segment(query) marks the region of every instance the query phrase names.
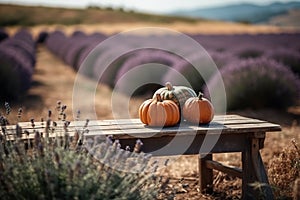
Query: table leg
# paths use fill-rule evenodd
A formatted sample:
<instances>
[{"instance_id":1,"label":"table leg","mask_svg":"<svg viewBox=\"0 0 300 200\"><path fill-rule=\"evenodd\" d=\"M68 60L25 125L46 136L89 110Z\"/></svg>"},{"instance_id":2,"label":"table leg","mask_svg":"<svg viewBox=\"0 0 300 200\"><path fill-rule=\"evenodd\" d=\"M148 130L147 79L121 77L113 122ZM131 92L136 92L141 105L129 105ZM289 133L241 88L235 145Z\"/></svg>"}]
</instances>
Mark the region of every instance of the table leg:
<instances>
[{"instance_id":1,"label":"table leg","mask_svg":"<svg viewBox=\"0 0 300 200\"><path fill-rule=\"evenodd\" d=\"M213 170L206 167L206 160L212 160L212 154L200 154L199 157L199 170L200 180L199 178L200 191L203 193L212 193L213 187Z\"/></svg>"},{"instance_id":2,"label":"table leg","mask_svg":"<svg viewBox=\"0 0 300 200\"><path fill-rule=\"evenodd\" d=\"M242 165L243 170L242 189L242 195L243 199L274 199L273 193L268 181L267 173L266 173L264 165L259 151L262 138L251 138L247 144L246 151L242 152Z\"/></svg>"}]
</instances>

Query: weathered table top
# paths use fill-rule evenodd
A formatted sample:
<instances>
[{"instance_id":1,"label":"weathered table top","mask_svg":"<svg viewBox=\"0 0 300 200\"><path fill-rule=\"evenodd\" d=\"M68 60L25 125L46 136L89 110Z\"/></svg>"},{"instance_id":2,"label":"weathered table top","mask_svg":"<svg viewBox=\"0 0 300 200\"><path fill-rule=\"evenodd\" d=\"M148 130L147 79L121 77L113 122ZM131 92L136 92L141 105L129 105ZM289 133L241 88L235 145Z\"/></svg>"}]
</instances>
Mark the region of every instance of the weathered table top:
<instances>
[{"instance_id":1,"label":"weathered table top","mask_svg":"<svg viewBox=\"0 0 300 200\"><path fill-rule=\"evenodd\" d=\"M261 120L235 115L216 115L210 124L200 125L199 126L183 122L176 126L172 127L150 127L141 123L139 119L129 119L107 120L90 120L87 127L88 131L87 136L102 135L109 135L118 136L118 138L139 137L145 138L146 137L158 137L177 134L185 135L194 134L212 134L216 133L229 134L240 134L252 132L269 132L280 131L281 129L280 125ZM46 122L35 122L33 128L31 122L22 122L18 124L25 130L26 130L30 133L36 130L43 132L45 132ZM73 133L75 129L79 130L83 129L86 121L71 121L67 128L68 132ZM52 122L50 127L56 129L56 131L64 131L64 126L62 121L58 121L55 127ZM7 126L8 133L15 131L16 125Z\"/></svg>"}]
</instances>

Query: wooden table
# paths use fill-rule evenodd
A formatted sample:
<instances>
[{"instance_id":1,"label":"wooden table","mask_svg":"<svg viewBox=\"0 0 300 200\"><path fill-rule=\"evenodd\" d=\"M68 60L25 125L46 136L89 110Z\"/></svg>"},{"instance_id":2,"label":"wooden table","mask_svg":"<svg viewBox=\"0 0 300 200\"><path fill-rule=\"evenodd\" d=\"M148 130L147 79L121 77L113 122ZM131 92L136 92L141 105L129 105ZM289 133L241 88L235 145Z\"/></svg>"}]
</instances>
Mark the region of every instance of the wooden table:
<instances>
[{"instance_id":1,"label":"wooden table","mask_svg":"<svg viewBox=\"0 0 300 200\"><path fill-rule=\"evenodd\" d=\"M282 131L279 125L256 119L249 118L236 115L217 115L209 125L204 125L196 126L184 122L175 127L156 128L144 126L139 119L106 120L96 121L90 121L88 127L89 132L85 136L108 135L112 135L114 139L119 139L122 146L134 146L137 139L141 139L143 143L142 151L146 153L150 153L154 156L187 155L199 154L199 183L201 192L210 192L213 188L213 170L217 170L225 172L232 176L242 178L242 195L243 199L255 199L261 194L251 186L251 183L262 183L263 195L269 199L274 199L273 194L269 184L267 174L261 156L260 151L264 146L266 132ZM241 152L242 164L242 169L226 166L213 160L213 153L229 153L231 152ZM84 126L84 122L71 122L68 128L70 130ZM30 122L20 123L20 127L30 127ZM44 125L40 125L36 122L35 129L42 129ZM62 126L58 123L58 128Z\"/></svg>"}]
</instances>

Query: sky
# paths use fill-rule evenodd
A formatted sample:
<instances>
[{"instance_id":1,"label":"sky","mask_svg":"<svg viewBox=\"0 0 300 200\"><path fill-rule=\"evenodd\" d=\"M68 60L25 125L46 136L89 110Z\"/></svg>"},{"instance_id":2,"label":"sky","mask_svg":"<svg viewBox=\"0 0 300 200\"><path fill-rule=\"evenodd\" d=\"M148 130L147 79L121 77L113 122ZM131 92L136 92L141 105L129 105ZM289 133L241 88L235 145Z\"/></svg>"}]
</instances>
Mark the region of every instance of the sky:
<instances>
[{"instance_id":1,"label":"sky","mask_svg":"<svg viewBox=\"0 0 300 200\"><path fill-rule=\"evenodd\" d=\"M211 7L229 4L240 3L252 3L260 5L275 2L288 2L292 0L79 0L75 1L61 0L0 0L0 3L15 3L23 5L39 5L59 7L67 7L84 8L90 5L104 6L107 7L121 7L127 9L145 12L156 13L166 13L171 12L175 10L180 10L202 8ZM293 0L296 1L300 1L300 0Z\"/></svg>"}]
</instances>

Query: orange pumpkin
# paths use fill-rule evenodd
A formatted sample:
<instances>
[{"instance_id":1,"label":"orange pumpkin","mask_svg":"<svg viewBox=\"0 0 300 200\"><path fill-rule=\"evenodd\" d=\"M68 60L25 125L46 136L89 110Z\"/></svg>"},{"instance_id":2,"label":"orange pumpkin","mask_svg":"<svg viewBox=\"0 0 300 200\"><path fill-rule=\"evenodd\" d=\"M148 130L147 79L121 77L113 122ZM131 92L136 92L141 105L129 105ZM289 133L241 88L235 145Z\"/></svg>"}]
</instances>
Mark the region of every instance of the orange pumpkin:
<instances>
[{"instance_id":1,"label":"orange pumpkin","mask_svg":"<svg viewBox=\"0 0 300 200\"><path fill-rule=\"evenodd\" d=\"M183 110L183 116L187 121L198 124L205 124L210 123L214 116L214 110L213 106L209 100L203 97L203 94L200 92L198 96L199 97L192 97L187 100L184 105Z\"/></svg>"},{"instance_id":2,"label":"orange pumpkin","mask_svg":"<svg viewBox=\"0 0 300 200\"><path fill-rule=\"evenodd\" d=\"M139 117L142 123L143 123L150 126L171 126L175 125L179 122L180 118L180 114L178 106L173 101L169 100L162 100L160 94L157 94L155 98L144 101L141 105L139 109Z\"/></svg>"}]
</instances>

